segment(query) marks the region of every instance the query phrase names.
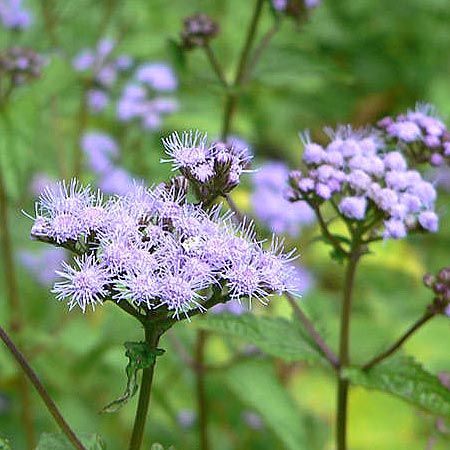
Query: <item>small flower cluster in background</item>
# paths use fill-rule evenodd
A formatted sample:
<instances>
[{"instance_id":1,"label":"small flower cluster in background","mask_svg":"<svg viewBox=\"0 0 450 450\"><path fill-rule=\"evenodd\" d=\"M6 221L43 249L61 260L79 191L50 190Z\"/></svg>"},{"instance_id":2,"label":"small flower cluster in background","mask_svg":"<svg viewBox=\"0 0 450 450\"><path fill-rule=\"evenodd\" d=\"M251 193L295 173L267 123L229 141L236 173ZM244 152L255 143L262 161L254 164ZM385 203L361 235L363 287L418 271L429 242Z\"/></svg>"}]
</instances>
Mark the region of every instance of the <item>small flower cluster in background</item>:
<instances>
[{"instance_id":1,"label":"small flower cluster in background","mask_svg":"<svg viewBox=\"0 0 450 450\"><path fill-rule=\"evenodd\" d=\"M0 20L3 26L8 29L17 30L22 30L26 29L30 27L33 21L32 15L27 9L23 7L22 0L0 0Z\"/></svg>"},{"instance_id":2,"label":"small flower cluster in background","mask_svg":"<svg viewBox=\"0 0 450 450\"><path fill-rule=\"evenodd\" d=\"M220 207L206 212L196 205L188 203L172 189L161 186L153 190L139 186L124 196L116 196L105 201L100 193L81 186L74 179L69 185L62 183L50 187L41 195L36 207L36 216L31 232L32 238L68 248L78 253L73 266L63 262L63 269L57 273L63 280L56 283L53 291L59 300L67 300L70 309L78 306L83 311L102 303L105 299L126 300L140 308L164 310L178 318L192 309L204 310L204 304L211 289L226 289L227 299L239 301L243 298L257 299L264 303L272 293L295 292L298 285L297 274L291 264L293 253L283 254L281 245L275 240L267 251L255 240L252 228L244 225L235 225L229 215L220 215Z\"/></svg>"},{"instance_id":3,"label":"small flower cluster in background","mask_svg":"<svg viewBox=\"0 0 450 450\"><path fill-rule=\"evenodd\" d=\"M98 113L102 111L108 106L110 99L110 91L117 81L119 74L129 70L133 64L133 59L127 55L121 55L113 58L112 54L116 45L116 41L109 39L102 39L98 43L95 49L84 49L73 59L72 63L75 70L89 76L88 82L90 86L87 93L87 101L91 112Z\"/></svg>"},{"instance_id":4,"label":"small flower cluster in background","mask_svg":"<svg viewBox=\"0 0 450 450\"><path fill-rule=\"evenodd\" d=\"M432 184L424 180L419 172L409 169L406 160L400 151L390 149L379 132L370 129L355 131L348 127L340 127L335 131L326 129L331 141L325 148L311 141L308 135L303 136L304 148L303 161L306 166L305 172L293 171L290 175L290 183L293 191L288 194L291 201L304 200L314 207L327 200L335 207L336 211L349 221L369 221L372 229L382 232L383 237L397 239L406 237L408 230L421 229L436 233L438 227L438 217L434 211L436 192Z\"/></svg>"},{"instance_id":5,"label":"small flower cluster in background","mask_svg":"<svg viewBox=\"0 0 450 450\"><path fill-rule=\"evenodd\" d=\"M308 11L313 9L317 7L321 4L321 0L271 0L273 8L277 11L282 12L289 16L299 19L306 15Z\"/></svg>"},{"instance_id":6,"label":"small flower cluster in background","mask_svg":"<svg viewBox=\"0 0 450 450\"><path fill-rule=\"evenodd\" d=\"M300 201L292 204L284 197L284 193L288 187L287 182L289 174L289 168L283 162L275 161L269 161L257 169L252 175L252 181L254 188L251 198L253 211L257 219L267 226L273 232L277 234L281 234L285 233L293 237L298 237L302 225L311 224L315 218L314 212L308 204Z\"/></svg>"},{"instance_id":7,"label":"small flower cluster in background","mask_svg":"<svg viewBox=\"0 0 450 450\"><path fill-rule=\"evenodd\" d=\"M181 33L181 44L183 49L188 50L198 47L202 47L208 45L209 41L215 37L216 37L220 30L219 25L215 22L207 15L202 13L186 17L183 21L183 29Z\"/></svg>"},{"instance_id":8,"label":"small flower cluster in background","mask_svg":"<svg viewBox=\"0 0 450 450\"><path fill-rule=\"evenodd\" d=\"M450 317L450 266L441 269L435 276L429 273L424 276L423 279L425 286L429 288L433 291L435 298L434 302L437 307L443 311L446 315Z\"/></svg>"},{"instance_id":9,"label":"small flower cluster in background","mask_svg":"<svg viewBox=\"0 0 450 450\"><path fill-rule=\"evenodd\" d=\"M386 117L378 123L379 127L384 130L388 138L393 141L395 145L401 145L405 153L413 162L420 163L427 162L434 166L442 166L450 163L450 134L442 120L439 118L435 110L431 105L425 104L419 104L416 108L394 118Z\"/></svg>"},{"instance_id":10,"label":"small flower cluster in background","mask_svg":"<svg viewBox=\"0 0 450 450\"><path fill-rule=\"evenodd\" d=\"M117 117L122 122L138 121L145 130L155 130L161 127L163 117L178 110L178 102L171 94L177 89L178 83L177 78L171 67L164 63L160 62L142 64L137 68L131 81L128 82L123 89L117 104Z\"/></svg>"},{"instance_id":11,"label":"small flower cluster in background","mask_svg":"<svg viewBox=\"0 0 450 450\"><path fill-rule=\"evenodd\" d=\"M52 285L57 279L56 271L60 268L61 264L66 258L66 249L55 247L51 247L49 248L44 248L38 252L25 250L20 251L18 255L19 261L22 266L31 273L31 275L35 278L37 282L44 286Z\"/></svg>"},{"instance_id":12,"label":"small flower cluster in background","mask_svg":"<svg viewBox=\"0 0 450 450\"><path fill-rule=\"evenodd\" d=\"M210 143L207 138L207 134L196 131L187 131L180 135L175 132L162 141L169 157L160 161L172 163L173 170L179 170L183 176L192 182L200 199L207 204L218 196L222 196L228 193L239 184L242 173L247 172L252 157L250 153L238 143L233 146L233 141L226 143L218 141Z\"/></svg>"},{"instance_id":13,"label":"small flower cluster in background","mask_svg":"<svg viewBox=\"0 0 450 450\"><path fill-rule=\"evenodd\" d=\"M42 69L45 63L45 59L41 55L30 49L19 47L10 47L0 54L0 64L1 96L4 97L8 95L14 87L23 85L41 76Z\"/></svg>"},{"instance_id":14,"label":"small flower cluster in background","mask_svg":"<svg viewBox=\"0 0 450 450\"><path fill-rule=\"evenodd\" d=\"M117 165L116 161L119 157L120 152L119 147L115 140L107 134L99 132L88 132L83 135L81 142L81 146L85 155L86 155L89 168L98 176L98 185L104 193L124 195L132 189L134 184L132 176L123 168Z\"/></svg>"}]
</instances>

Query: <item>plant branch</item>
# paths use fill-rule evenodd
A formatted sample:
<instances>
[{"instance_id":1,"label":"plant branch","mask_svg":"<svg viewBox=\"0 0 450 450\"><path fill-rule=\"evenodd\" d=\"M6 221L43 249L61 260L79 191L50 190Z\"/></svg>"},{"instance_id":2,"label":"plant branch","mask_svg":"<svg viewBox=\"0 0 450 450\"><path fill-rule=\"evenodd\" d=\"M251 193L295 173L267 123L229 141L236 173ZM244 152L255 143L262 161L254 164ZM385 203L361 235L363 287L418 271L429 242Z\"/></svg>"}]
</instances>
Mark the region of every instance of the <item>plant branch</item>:
<instances>
[{"instance_id":1,"label":"plant branch","mask_svg":"<svg viewBox=\"0 0 450 450\"><path fill-rule=\"evenodd\" d=\"M145 426L148 413L151 392L156 359L156 357L150 367L143 369L142 377L137 408L135 418L131 439L130 438L129 450L140 450L141 448L144 435ZM161 329L153 327L151 322L148 322L144 328L145 332L145 340L150 350L155 352L160 338L163 332Z\"/></svg>"},{"instance_id":2,"label":"plant branch","mask_svg":"<svg viewBox=\"0 0 450 450\"><path fill-rule=\"evenodd\" d=\"M255 38L259 21L261 16L264 0L256 0L256 4L249 27L244 45L241 52L235 78L232 87L232 89L228 90L225 102L224 114L223 119L221 137L223 141L226 141L230 131L232 118L236 109L239 97L238 92L243 80L247 66L249 54Z\"/></svg>"},{"instance_id":3,"label":"plant branch","mask_svg":"<svg viewBox=\"0 0 450 450\"><path fill-rule=\"evenodd\" d=\"M384 360L400 349L400 348L411 336L431 319L436 315L436 312L429 308L401 337L385 351L374 357L370 361L363 365L363 370L368 370L370 369Z\"/></svg>"},{"instance_id":4,"label":"plant branch","mask_svg":"<svg viewBox=\"0 0 450 450\"><path fill-rule=\"evenodd\" d=\"M332 366L336 370L339 366L339 359L334 353L328 346L318 331L310 320L302 310L292 295L286 292L285 295L294 312L294 313L297 318L302 324L310 336L316 344L320 349L328 361Z\"/></svg>"},{"instance_id":5,"label":"plant branch","mask_svg":"<svg viewBox=\"0 0 450 450\"><path fill-rule=\"evenodd\" d=\"M198 330L197 335L196 348L194 365L195 369L196 379L197 408L198 412L198 425L200 445L200 450L209 450L208 427L208 407L207 403L205 377L206 373L205 360L205 350L208 334L206 330Z\"/></svg>"},{"instance_id":6,"label":"plant branch","mask_svg":"<svg viewBox=\"0 0 450 450\"><path fill-rule=\"evenodd\" d=\"M228 88L228 83L225 77L224 72L209 43L206 43L203 47L210 63L218 79L221 83L224 88Z\"/></svg>"},{"instance_id":7,"label":"plant branch","mask_svg":"<svg viewBox=\"0 0 450 450\"><path fill-rule=\"evenodd\" d=\"M37 375L28 363L25 357L17 348L4 330L0 325L0 337L6 346L22 369L25 374L33 385L49 411L62 431L77 450L87 450L83 445L65 420L54 402L39 379Z\"/></svg>"}]
</instances>

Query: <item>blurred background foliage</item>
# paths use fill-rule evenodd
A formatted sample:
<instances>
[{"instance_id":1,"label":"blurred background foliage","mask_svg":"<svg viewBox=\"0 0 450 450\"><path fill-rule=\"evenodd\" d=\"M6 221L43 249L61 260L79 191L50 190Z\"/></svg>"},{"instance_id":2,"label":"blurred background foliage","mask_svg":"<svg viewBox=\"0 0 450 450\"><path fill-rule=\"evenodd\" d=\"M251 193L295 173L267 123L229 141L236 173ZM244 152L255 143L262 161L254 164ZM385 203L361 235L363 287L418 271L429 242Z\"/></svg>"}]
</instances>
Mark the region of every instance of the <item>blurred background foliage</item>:
<instances>
[{"instance_id":1,"label":"blurred background foliage","mask_svg":"<svg viewBox=\"0 0 450 450\"><path fill-rule=\"evenodd\" d=\"M50 57L40 79L14 92L6 109L2 109L0 158L7 199L14 256L22 249L35 249L41 245L29 241L30 222L20 210L32 211L33 200L29 184L35 173L45 173L54 178L71 177L82 131L98 130L112 134L121 146L121 164L134 175L152 184L169 177L170 167L158 164L162 154L161 138L174 130L197 128L218 137L222 122L223 92L201 51L180 55L175 46L184 16L204 11L220 23L221 32L212 45L228 76L232 76L253 6L253 1L118 0L29 0L24 4L33 12L34 24L22 33L0 29L1 49L15 45L27 46ZM297 131L308 128L320 139L322 126L348 122L360 126L401 111L421 100L435 104L448 124L450 119L450 3L446 0L327 0L300 27L287 18L262 58L251 83L243 92L231 132L252 144L256 166L267 158L283 158L294 168L302 156ZM134 413L135 400L114 415L98 414L102 407L121 393L125 383L123 342L142 339L140 329L111 304L90 313L70 312L54 300L48 288L38 284L15 258L19 288L21 333L15 336L74 429L102 434L109 450L125 449ZM207 382L211 442L214 450L239 449L333 449L334 380L325 369L265 357L209 371ZM417 318L431 298L420 282L424 271L435 271L449 262L450 238L449 195L441 191L438 209L441 215L441 233L377 244L374 254L366 258L358 274L352 330L352 358L359 363L386 346ZM171 63L179 75L179 111L167 118L161 130L150 132L118 124L112 112L83 118L81 104L83 86L71 65L72 58L85 47L93 47L102 36L117 39L119 51L142 61L163 61ZM354 388L350 395L349 446L352 450L443 450L449 448L450 437L436 430L435 419L388 395ZM147 437L177 449L197 448L195 376L169 334L161 344L168 352L159 360ZM314 275L314 286L303 299L305 308L335 347L337 337L341 268L329 258L328 249L320 244L307 244L316 231L311 227L290 243L300 249L303 263ZM25 449L20 378L16 367L4 348L0 348L0 435L9 438L14 449ZM448 319L439 316L407 343L405 351L415 355L433 373L450 370L448 351ZM210 337L206 357L211 365L224 364L245 345L241 342L218 335ZM56 430L35 392L31 392L29 412L37 432ZM188 355L194 353L195 321L174 328L171 333ZM266 309L256 305L253 313L290 317L290 309L284 300L275 298ZM11 316L5 297L5 279L0 277L0 320L6 326ZM233 195L241 207L249 208L250 183L245 182ZM270 28L273 18L267 8L260 30ZM81 179L93 182L93 174L84 169ZM3 275L7 261L0 259Z\"/></svg>"}]
</instances>

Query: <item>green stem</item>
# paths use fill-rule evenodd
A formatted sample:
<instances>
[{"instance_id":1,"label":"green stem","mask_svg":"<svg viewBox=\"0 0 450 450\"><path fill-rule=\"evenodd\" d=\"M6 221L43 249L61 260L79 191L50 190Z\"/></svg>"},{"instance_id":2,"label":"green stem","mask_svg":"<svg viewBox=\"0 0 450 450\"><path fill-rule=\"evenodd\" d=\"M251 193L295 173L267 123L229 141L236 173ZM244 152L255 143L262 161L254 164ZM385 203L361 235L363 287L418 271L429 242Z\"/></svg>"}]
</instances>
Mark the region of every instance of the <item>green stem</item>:
<instances>
[{"instance_id":1,"label":"green stem","mask_svg":"<svg viewBox=\"0 0 450 450\"><path fill-rule=\"evenodd\" d=\"M21 320L20 301L15 267L8 214L8 206L6 188L1 170L0 171L0 219L1 241L1 251L4 264L4 269L6 289L6 295L9 306L10 316L10 328L13 333L17 334L21 331L22 325ZM24 375L20 372L19 377L19 389L22 405L21 417L27 443L27 448L31 450L35 447L36 442L34 426L34 422L28 386Z\"/></svg>"},{"instance_id":2,"label":"green stem","mask_svg":"<svg viewBox=\"0 0 450 450\"><path fill-rule=\"evenodd\" d=\"M431 309L427 309L427 311L390 347L385 351L376 356L364 365L363 368L364 370L368 370L384 360L400 349L404 342L409 339L412 335L432 318L436 315L435 311Z\"/></svg>"},{"instance_id":3,"label":"green stem","mask_svg":"<svg viewBox=\"0 0 450 450\"><path fill-rule=\"evenodd\" d=\"M129 450L140 450L143 439L145 426L148 413L151 392L155 366L156 362L156 357L153 363L150 367L143 369L141 384L138 402L132 434L129 446ZM160 338L163 332L161 329L153 327L151 323L147 323L144 328L145 332L145 340L151 351L155 351L157 347Z\"/></svg>"},{"instance_id":4,"label":"green stem","mask_svg":"<svg viewBox=\"0 0 450 450\"><path fill-rule=\"evenodd\" d=\"M339 358L340 364L337 383L337 406L336 429L336 438L337 450L346 450L347 409L349 384L347 379L343 378L342 371L350 364L349 345L351 310L354 283L357 264L361 255L360 250L358 245L353 247L348 259L344 284L343 300L341 314L341 322L339 346Z\"/></svg>"},{"instance_id":5,"label":"green stem","mask_svg":"<svg viewBox=\"0 0 450 450\"><path fill-rule=\"evenodd\" d=\"M49 411L62 431L77 450L87 450L83 445L65 420L54 402L39 379L37 375L28 363L24 355L19 351L3 328L0 325L0 338L4 343L22 369L25 374L33 385Z\"/></svg>"},{"instance_id":6,"label":"green stem","mask_svg":"<svg viewBox=\"0 0 450 450\"><path fill-rule=\"evenodd\" d=\"M205 382L206 369L205 364L205 350L208 333L204 330L200 330L197 334L196 355L195 362L197 397L198 413L198 422L200 446L200 450L209 450L208 429L207 420L208 416L207 407L206 387Z\"/></svg>"},{"instance_id":7,"label":"green stem","mask_svg":"<svg viewBox=\"0 0 450 450\"><path fill-rule=\"evenodd\" d=\"M262 11L264 0L256 0L256 4L250 24L247 35L241 54L236 74L232 88L228 90L226 97L225 104L221 135L222 140L226 141L230 131L232 119L236 110L239 97L238 92L244 78L246 72L249 55L255 38Z\"/></svg>"}]
</instances>

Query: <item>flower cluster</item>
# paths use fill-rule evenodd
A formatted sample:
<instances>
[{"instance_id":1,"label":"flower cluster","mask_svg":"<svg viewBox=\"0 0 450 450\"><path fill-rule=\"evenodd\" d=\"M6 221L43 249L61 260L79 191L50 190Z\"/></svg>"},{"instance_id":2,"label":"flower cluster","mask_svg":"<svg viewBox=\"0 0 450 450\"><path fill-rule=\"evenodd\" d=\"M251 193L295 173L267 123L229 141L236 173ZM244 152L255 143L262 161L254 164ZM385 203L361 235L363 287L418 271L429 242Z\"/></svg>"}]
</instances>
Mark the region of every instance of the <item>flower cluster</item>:
<instances>
[{"instance_id":1,"label":"flower cluster","mask_svg":"<svg viewBox=\"0 0 450 450\"><path fill-rule=\"evenodd\" d=\"M104 193L124 195L133 188L133 178L126 170L115 163L119 156L119 147L115 140L107 134L99 132L88 132L83 135L81 142L81 146L87 158L89 167L98 177L98 185Z\"/></svg>"},{"instance_id":2,"label":"flower cluster","mask_svg":"<svg viewBox=\"0 0 450 450\"><path fill-rule=\"evenodd\" d=\"M137 68L134 79L125 86L117 105L117 116L120 121L127 122L138 120L144 129L149 130L154 130L160 128L163 117L174 112L178 109L178 103L174 97L169 94L176 90L178 83L176 76L171 67L164 63L157 62L144 64Z\"/></svg>"},{"instance_id":3,"label":"flower cluster","mask_svg":"<svg viewBox=\"0 0 450 450\"><path fill-rule=\"evenodd\" d=\"M442 310L446 315L450 317L450 265L440 270L435 276L429 273L424 276L423 279L425 286L431 289L435 295L434 304L437 308Z\"/></svg>"},{"instance_id":4,"label":"flower cluster","mask_svg":"<svg viewBox=\"0 0 450 450\"><path fill-rule=\"evenodd\" d=\"M219 25L215 22L207 15L202 13L186 17L183 21L183 30L181 34L182 47L187 50L207 45L211 39L217 35L219 31Z\"/></svg>"},{"instance_id":5,"label":"flower cluster","mask_svg":"<svg viewBox=\"0 0 450 450\"><path fill-rule=\"evenodd\" d=\"M418 104L415 109L400 115L395 118L387 117L378 122L378 126L386 133L388 140L392 141L395 145L400 145L407 156L413 161L419 163L427 162L434 166L440 166L450 163L450 134L442 120L437 115L436 111L431 105L425 104Z\"/></svg>"},{"instance_id":6,"label":"flower cluster","mask_svg":"<svg viewBox=\"0 0 450 450\"><path fill-rule=\"evenodd\" d=\"M23 30L28 28L32 23L32 17L29 11L23 8L22 0L0 0L0 20L4 27L9 29L16 30Z\"/></svg>"},{"instance_id":7,"label":"flower cluster","mask_svg":"<svg viewBox=\"0 0 450 450\"><path fill-rule=\"evenodd\" d=\"M321 0L272 0L272 5L275 10L287 14L287 15L298 19L305 15L308 11L313 9L317 7L321 4Z\"/></svg>"},{"instance_id":8,"label":"flower cluster","mask_svg":"<svg viewBox=\"0 0 450 450\"><path fill-rule=\"evenodd\" d=\"M73 59L72 63L75 70L84 73L89 73L89 83L92 85L87 93L87 100L90 110L95 113L101 112L107 107L110 97L110 91L116 82L120 73L127 71L133 66L133 59L127 55L121 55L113 58L112 54L116 45L115 41L108 39L101 39L98 43L95 49L84 49Z\"/></svg>"},{"instance_id":9,"label":"flower cluster","mask_svg":"<svg viewBox=\"0 0 450 450\"><path fill-rule=\"evenodd\" d=\"M241 174L247 171L251 158L247 149L229 143L219 142L208 142L207 134L196 131L188 131L181 134L173 133L162 141L169 157L160 161L172 163L173 170L179 170L181 174L194 184L201 199L206 203L220 195L225 195L239 184Z\"/></svg>"},{"instance_id":10,"label":"flower cluster","mask_svg":"<svg viewBox=\"0 0 450 450\"><path fill-rule=\"evenodd\" d=\"M8 49L7 49L2 53L0 53L0 78L4 77L9 79L10 88L22 85L41 76L41 72L45 62L43 57L31 49L19 47L13 47Z\"/></svg>"},{"instance_id":11,"label":"flower cluster","mask_svg":"<svg viewBox=\"0 0 450 450\"><path fill-rule=\"evenodd\" d=\"M254 213L259 220L270 228L272 232L279 234L286 233L293 237L298 236L302 225L313 223L315 215L313 211L307 203L299 201L294 204L290 204L283 194L287 187L287 182L289 174L289 168L282 162L272 161L266 163L252 174L252 180L254 188L251 199Z\"/></svg>"},{"instance_id":12,"label":"flower cluster","mask_svg":"<svg viewBox=\"0 0 450 450\"><path fill-rule=\"evenodd\" d=\"M196 205L188 203L174 191L161 186L151 190L138 185L125 196L116 196L105 202L99 192L95 192L74 180L68 185L62 182L45 190L36 205L36 216L31 232L32 238L68 248L76 252L75 265L63 264L63 269L57 273L64 279L56 283L53 291L59 300L67 300L70 309L78 305L84 312L89 307L93 308L107 299L129 302L139 309L159 310L178 318L193 309L204 310L212 304L207 301L214 298L213 293L222 292L217 302L228 300L257 299L264 303L271 294L295 290L298 285L297 275L291 265L292 253L284 254L281 245L275 240L267 251L254 238L252 226L235 225L229 215L221 215L219 207L207 212Z\"/></svg>"},{"instance_id":13,"label":"flower cluster","mask_svg":"<svg viewBox=\"0 0 450 450\"><path fill-rule=\"evenodd\" d=\"M438 218L434 211L436 192L432 184L424 180L419 172L408 169L408 164L400 151L389 149L376 130L364 130L354 131L349 127L342 127L335 131L326 129L332 141L325 147L311 141L307 134L303 136L304 147L303 160L307 168L305 172L295 171L290 174L290 183L293 191L288 194L291 201L304 200L316 208L325 200L329 200L339 214L349 221L368 221L371 230L381 231L385 238L404 238L409 230L419 228L436 233L438 226Z\"/></svg>"}]
</instances>

